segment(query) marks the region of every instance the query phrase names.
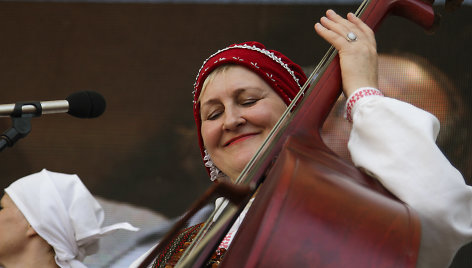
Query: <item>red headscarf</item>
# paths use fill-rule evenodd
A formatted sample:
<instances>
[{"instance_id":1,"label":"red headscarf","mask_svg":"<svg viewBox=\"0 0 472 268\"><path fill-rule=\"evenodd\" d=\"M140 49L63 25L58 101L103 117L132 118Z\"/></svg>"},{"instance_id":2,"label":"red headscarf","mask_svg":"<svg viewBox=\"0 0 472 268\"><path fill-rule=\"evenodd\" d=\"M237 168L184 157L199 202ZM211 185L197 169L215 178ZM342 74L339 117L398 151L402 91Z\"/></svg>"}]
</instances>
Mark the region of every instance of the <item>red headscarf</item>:
<instances>
[{"instance_id":1,"label":"red headscarf","mask_svg":"<svg viewBox=\"0 0 472 268\"><path fill-rule=\"evenodd\" d=\"M194 116L197 128L197 133L202 156L206 163L205 152L201 131L200 105L198 101L203 84L208 75L219 66L227 64L234 64L243 66L249 69L258 75L271 86L271 87L282 99L288 106L307 79L306 76L300 66L296 64L280 52L266 49L265 46L257 42L246 42L239 44L234 44L218 51L205 60L197 75L194 87L194 99L193 104ZM209 164L205 165L210 175Z\"/></svg>"}]
</instances>

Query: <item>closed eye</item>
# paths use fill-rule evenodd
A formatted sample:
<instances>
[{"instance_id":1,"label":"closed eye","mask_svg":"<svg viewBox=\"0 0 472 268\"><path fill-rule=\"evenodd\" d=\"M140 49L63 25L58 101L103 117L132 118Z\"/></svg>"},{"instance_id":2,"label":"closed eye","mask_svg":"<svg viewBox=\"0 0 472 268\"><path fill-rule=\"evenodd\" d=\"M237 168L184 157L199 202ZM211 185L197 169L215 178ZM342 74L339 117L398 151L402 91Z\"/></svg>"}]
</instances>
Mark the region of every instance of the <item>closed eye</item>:
<instances>
[{"instance_id":1,"label":"closed eye","mask_svg":"<svg viewBox=\"0 0 472 268\"><path fill-rule=\"evenodd\" d=\"M255 104L259 99L248 99L244 100L241 104L241 105L246 106L251 106Z\"/></svg>"},{"instance_id":2,"label":"closed eye","mask_svg":"<svg viewBox=\"0 0 472 268\"><path fill-rule=\"evenodd\" d=\"M207 120L216 120L222 113L222 112L218 110L216 111L215 111L211 113L207 116Z\"/></svg>"}]
</instances>

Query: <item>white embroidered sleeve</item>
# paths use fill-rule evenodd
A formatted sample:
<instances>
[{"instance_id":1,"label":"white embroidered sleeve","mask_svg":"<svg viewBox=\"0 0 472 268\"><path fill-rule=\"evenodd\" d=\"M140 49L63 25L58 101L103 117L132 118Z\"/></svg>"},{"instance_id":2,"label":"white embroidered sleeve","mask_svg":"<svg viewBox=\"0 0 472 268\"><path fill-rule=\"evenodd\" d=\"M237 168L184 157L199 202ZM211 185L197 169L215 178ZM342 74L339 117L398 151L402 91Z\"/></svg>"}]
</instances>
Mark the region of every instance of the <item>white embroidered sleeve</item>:
<instances>
[{"instance_id":1,"label":"white embroidered sleeve","mask_svg":"<svg viewBox=\"0 0 472 268\"><path fill-rule=\"evenodd\" d=\"M418 263L417 267L448 267L454 255L461 246L472 240L472 188L465 184L463 177L458 170L453 167L437 146L435 141L439 131L439 121L431 114L406 103L390 98L378 96L369 96L358 99L351 108L353 125L348 146L352 159L356 166L364 168L373 174L388 189L396 196L415 210L420 216L422 228L422 235Z\"/></svg>"}]
</instances>

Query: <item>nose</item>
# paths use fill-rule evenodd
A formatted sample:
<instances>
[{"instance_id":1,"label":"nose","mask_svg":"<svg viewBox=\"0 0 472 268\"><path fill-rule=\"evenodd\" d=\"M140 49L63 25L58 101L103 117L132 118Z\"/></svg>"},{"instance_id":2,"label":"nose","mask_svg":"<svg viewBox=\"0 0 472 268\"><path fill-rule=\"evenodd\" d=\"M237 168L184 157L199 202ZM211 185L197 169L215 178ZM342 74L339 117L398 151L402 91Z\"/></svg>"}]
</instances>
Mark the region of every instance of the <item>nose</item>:
<instances>
[{"instance_id":1,"label":"nose","mask_svg":"<svg viewBox=\"0 0 472 268\"><path fill-rule=\"evenodd\" d=\"M223 130L232 130L236 129L246 123L246 121L241 112L237 109L231 109L231 108L225 110L225 114L223 124Z\"/></svg>"}]
</instances>

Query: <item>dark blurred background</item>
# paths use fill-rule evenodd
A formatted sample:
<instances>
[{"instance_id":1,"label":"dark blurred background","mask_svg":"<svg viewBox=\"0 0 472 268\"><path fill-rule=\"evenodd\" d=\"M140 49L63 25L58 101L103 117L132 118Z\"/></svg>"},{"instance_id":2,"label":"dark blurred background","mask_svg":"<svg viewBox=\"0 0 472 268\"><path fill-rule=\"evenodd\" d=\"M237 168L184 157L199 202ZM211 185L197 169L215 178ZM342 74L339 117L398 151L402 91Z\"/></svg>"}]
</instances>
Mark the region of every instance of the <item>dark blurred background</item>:
<instances>
[{"instance_id":1,"label":"dark blurred background","mask_svg":"<svg viewBox=\"0 0 472 268\"><path fill-rule=\"evenodd\" d=\"M59 100L76 91L91 90L101 93L107 99L107 110L101 117L94 119L78 119L65 114L46 115L32 120L32 132L12 147L4 150L0 155L2 171L0 185L3 189L16 179L44 168L54 171L77 174L95 195L152 209L168 217L180 215L211 185L202 164L193 125L192 104L192 87L196 73L204 59L215 51L232 43L255 40L284 53L302 66L315 66L329 46L313 31L313 25L329 7L343 14L356 10L358 3L329 4L305 1L297 4L276 3L222 3L120 2L48 2L0 1L0 103L4 104L30 100ZM426 59L450 79L461 101L461 124L452 128L449 143L443 143L442 148L471 184L471 128L470 105L472 101L472 53L468 50L472 41L471 5L467 3L454 12L447 12L441 4L434 7L442 16L442 24L433 35L427 34L419 27L401 18L389 17L378 30L377 36L379 52L389 54L412 54ZM11 127L10 118L4 116L0 120L1 132Z\"/></svg>"}]
</instances>

